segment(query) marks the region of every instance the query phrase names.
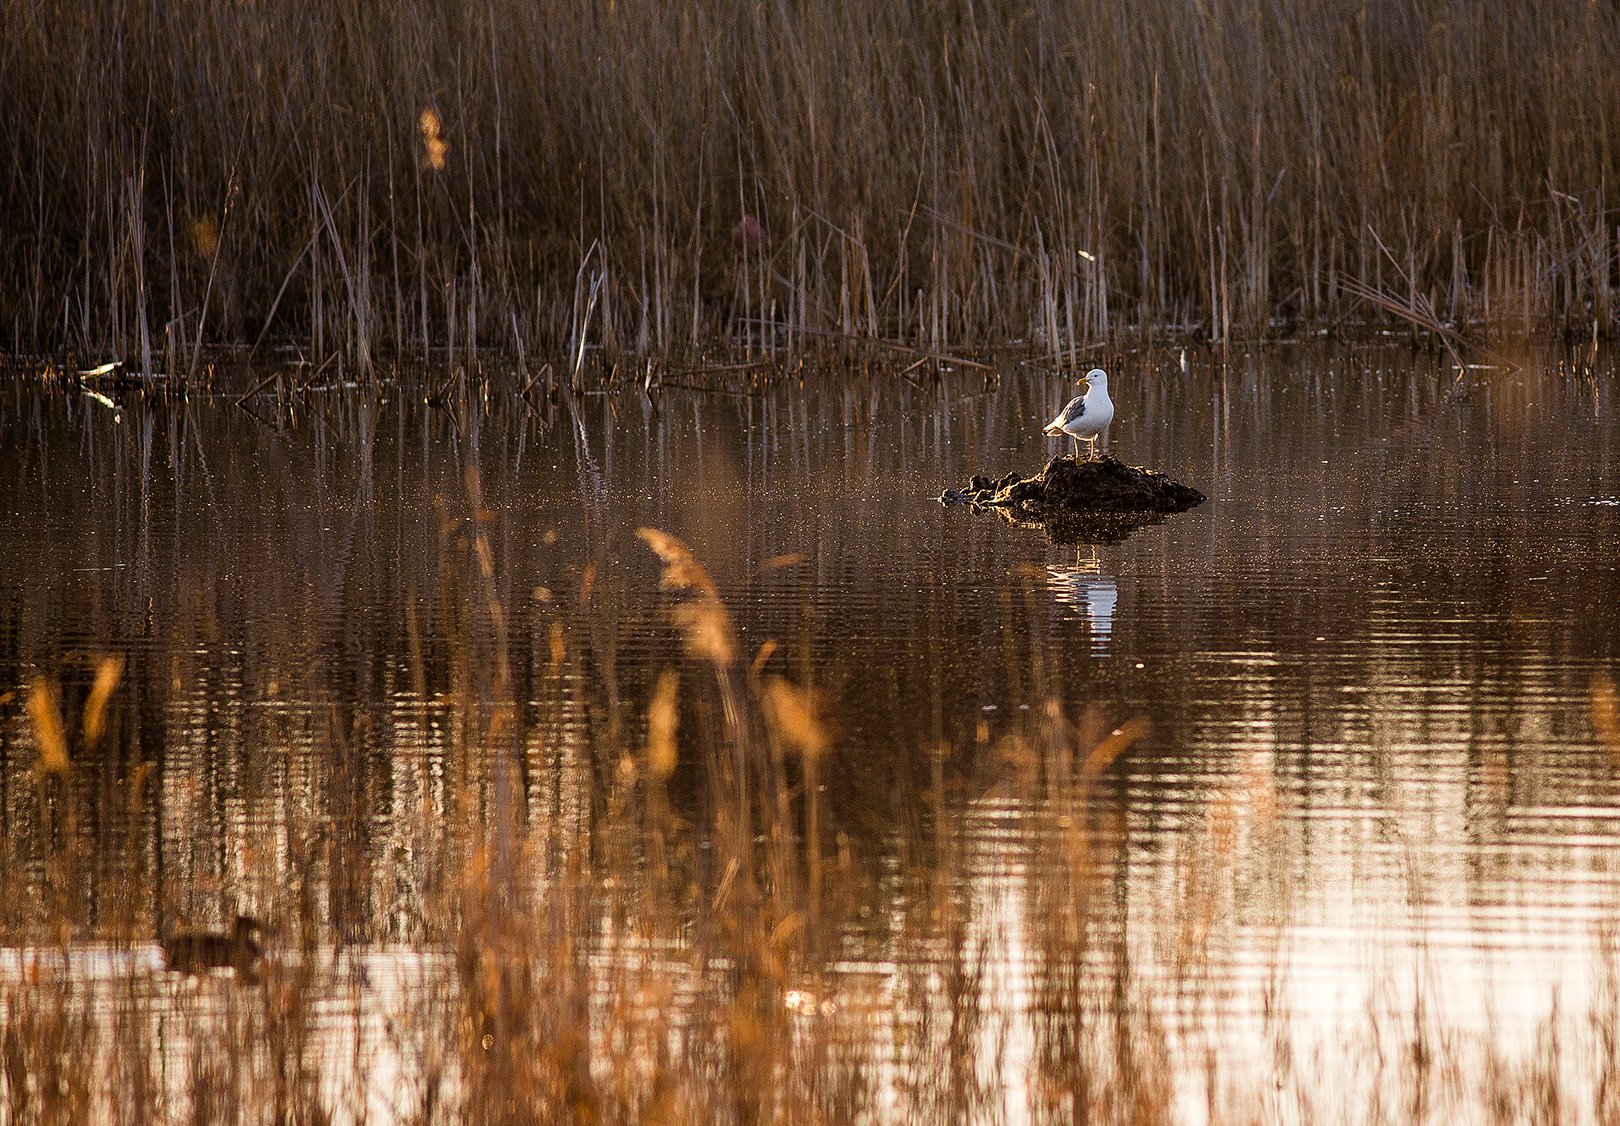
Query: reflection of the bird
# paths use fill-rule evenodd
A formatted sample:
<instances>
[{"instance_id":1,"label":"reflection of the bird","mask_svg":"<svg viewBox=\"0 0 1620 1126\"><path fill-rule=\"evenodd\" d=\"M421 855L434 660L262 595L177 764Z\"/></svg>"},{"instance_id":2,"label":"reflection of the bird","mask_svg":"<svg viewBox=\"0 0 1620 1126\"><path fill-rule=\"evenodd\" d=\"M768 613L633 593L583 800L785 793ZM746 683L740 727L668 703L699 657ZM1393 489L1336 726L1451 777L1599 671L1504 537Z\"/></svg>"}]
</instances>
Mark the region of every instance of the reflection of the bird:
<instances>
[{"instance_id":1,"label":"reflection of the bird","mask_svg":"<svg viewBox=\"0 0 1620 1126\"><path fill-rule=\"evenodd\" d=\"M1047 568L1049 587L1060 609L1085 621L1090 628L1092 647L1095 652L1106 654L1109 649L1118 594L1115 578L1101 571L1101 561L1095 545L1078 549L1074 564L1049 564Z\"/></svg>"}]
</instances>

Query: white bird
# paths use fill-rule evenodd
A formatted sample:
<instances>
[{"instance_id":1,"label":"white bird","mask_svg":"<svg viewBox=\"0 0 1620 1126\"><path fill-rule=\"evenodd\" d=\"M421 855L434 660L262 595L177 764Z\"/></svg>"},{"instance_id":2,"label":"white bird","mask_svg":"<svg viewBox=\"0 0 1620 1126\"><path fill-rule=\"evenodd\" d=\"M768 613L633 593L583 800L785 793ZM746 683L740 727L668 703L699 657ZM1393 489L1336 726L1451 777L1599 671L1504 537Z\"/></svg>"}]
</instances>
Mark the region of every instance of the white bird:
<instances>
[{"instance_id":1,"label":"white bird","mask_svg":"<svg viewBox=\"0 0 1620 1126\"><path fill-rule=\"evenodd\" d=\"M1106 372L1100 368L1094 368L1077 384L1086 390L1068 402L1057 415L1044 429L1043 433L1050 435L1068 435L1074 440L1076 458L1079 454L1079 440L1085 438L1091 445L1091 453L1095 457L1098 438L1108 427L1114 416L1114 407L1108 393Z\"/></svg>"}]
</instances>

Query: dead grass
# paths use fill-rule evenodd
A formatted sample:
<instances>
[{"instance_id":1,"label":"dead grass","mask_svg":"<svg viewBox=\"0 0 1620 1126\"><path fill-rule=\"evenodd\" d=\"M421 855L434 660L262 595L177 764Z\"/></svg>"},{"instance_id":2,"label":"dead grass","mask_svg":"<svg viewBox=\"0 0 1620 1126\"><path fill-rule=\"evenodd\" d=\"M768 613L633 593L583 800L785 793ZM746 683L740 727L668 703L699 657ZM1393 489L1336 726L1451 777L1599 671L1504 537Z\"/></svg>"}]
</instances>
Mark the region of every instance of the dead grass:
<instances>
[{"instance_id":1,"label":"dead grass","mask_svg":"<svg viewBox=\"0 0 1620 1126\"><path fill-rule=\"evenodd\" d=\"M1058 352L1134 327L1190 329L1219 340L1406 309L1453 330L1610 335L1616 322L1618 149L1620 16L1608 3L1203 4L1097 5L659 3L390 5L33 3L7 0L0 21L0 336L10 347L115 352L146 370L195 375L201 346L283 340L366 367L387 352L502 350L575 371L726 346L779 352L856 338L898 343L927 354L1018 340Z\"/></svg>"}]
</instances>

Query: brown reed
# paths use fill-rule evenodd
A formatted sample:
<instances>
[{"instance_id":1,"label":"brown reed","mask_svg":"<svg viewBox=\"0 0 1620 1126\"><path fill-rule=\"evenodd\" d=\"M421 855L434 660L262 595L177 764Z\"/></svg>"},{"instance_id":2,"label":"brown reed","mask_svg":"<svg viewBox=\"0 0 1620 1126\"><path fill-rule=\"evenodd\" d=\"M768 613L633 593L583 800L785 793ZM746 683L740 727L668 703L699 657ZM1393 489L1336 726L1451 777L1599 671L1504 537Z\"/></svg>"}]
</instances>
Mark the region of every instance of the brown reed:
<instances>
[{"instance_id":1,"label":"brown reed","mask_svg":"<svg viewBox=\"0 0 1620 1126\"><path fill-rule=\"evenodd\" d=\"M594 727L584 747L545 721L520 741L502 639L518 619L496 595L478 480L467 474L467 513L443 515L440 606L459 624L452 669L416 667L413 682L449 677L441 706L461 741L437 778L421 769L422 805L400 817L411 844L415 942L342 944L344 872L364 871L367 850L342 821L368 814L321 801L352 754L335 726L316 787L260 830L284 845L291 882L251 879L273 924L257 976L172 974L135 955L154 943L146 886L122 873L102 873L102 925L81 914L92 897L67 893L44 905L10 897L0 942L0 1117L9 1122L630 1122L794 1123L998 1120L1015 1110L1041 1122L1537 1121L1610 1120L1616 1108L1614 1029L1620 1025L1620 945L1606 924L1595 935L1603 971L1569 1017L1544 1017L1526 1054L1370 1003L1326 1057L1294 1058L1292 1014L1268 994L1262 1029L1276 1056L1257 1069L1228 1056L1249 1034L1222 1025L1213 953L1247 924L1232 908L1248 879L1290 880L1270 776L1256 768L1235 793L1218 795L1182 844L1176 886L1149 911L1118 894L1128 856L1130 812L1110 792L1109 770L1153 735L1142 718L1114 724L1094 705L1072 722L1057 701L1032 634L1026 672L1036 705L988 752L973 790L1004 794L1027 813L1027 830L977 858L961 799L948 796L941 752L922 804L932 809L933 833L902 834L900 864L885 886L882 946L870 966L829 939L860 931L847 912L859 867L817 806L816 772L835 749L812 686L759 672L771 649L743 667L722 590L684 543L653 528L639 534L664 567L671 668L635 707L649 718ZM37 805L82 823L103 793L74 759L117 731L119 663L98 659L83 707L63 709L54 690L36 687L32 737L71 765L37 770ZM575 591L586 625L571 629L540 600L525 627L550 636L551 676L586 682L624 711L603 639L617 629L591 575ZM96 860L73 832L35 834L8 821L0 877L26 881L42 865L61 888L86 887ZM538 792L587 794L579 814L523 817L506 774L530 759L569 776L537 783ZM998 894L1026 929L1021 961L1004 959L995 918ZM1022 872L1009 888L962 899L964 881L985 881L986 863ZM695 807L672 793L679 770L702 770L709 796ZM1025 1059L1014 1059L1005 1022L1021 1011L1030 1033ZM1608 735L1613 684L1593 680L1594 717ZM1146 975L1136 961L1148 946L1165 951L1165 974ZM998 991L996 974L1028 972L1027 996ZM123 782L138 805L152 775L133 769ZM1288 971L1274 953L1268 990ZM1419 998L1445 983L1417 981Z\"/></svg>"},{"instance_id":2,"label":"brown reed","mask_svg":"<svg viewBox=\"0 0 1620 1126\"><path fill-rule=\"evenodd\" d=\"M386 352L505 350L582 368L732 345L746 353L876 339L929 353L1019 341L1059 352L1130 328L1258 335L1409 309L1446 326L1606 335L1614 331L1619 240L1607 186L1620 182L1620 10L1577 0L1345 3L1000 4L659 2L307 5L4 0L0 19L0 338L6 348L119 352L149 372L195 374L203 345L284 341L367 368Z\"/></svg>"}]
</instances>

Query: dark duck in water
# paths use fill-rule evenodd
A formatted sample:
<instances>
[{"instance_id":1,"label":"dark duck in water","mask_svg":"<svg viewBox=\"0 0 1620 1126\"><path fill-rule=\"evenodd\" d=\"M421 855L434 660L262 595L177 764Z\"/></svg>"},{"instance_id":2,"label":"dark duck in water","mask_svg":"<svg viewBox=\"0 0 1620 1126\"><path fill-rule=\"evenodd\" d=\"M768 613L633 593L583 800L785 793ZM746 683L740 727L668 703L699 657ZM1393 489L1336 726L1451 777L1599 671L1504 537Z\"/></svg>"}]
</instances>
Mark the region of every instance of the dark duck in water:
<instances>
[{"instance_id":1,"label":"dark duck in water","mask_svg":"<svg viewBox=\"0 0 1620 1126\"><path fill-rule=\"evenodd\" d=\"M253 980L263 953L257 938L264 930L259 921L249 916L238 915L231 933L191 932L169 935L161 944L165 965L169 970L190 974L197 974L217 969L233 969L243 980Z\"/></svg>"}]
</instances>

